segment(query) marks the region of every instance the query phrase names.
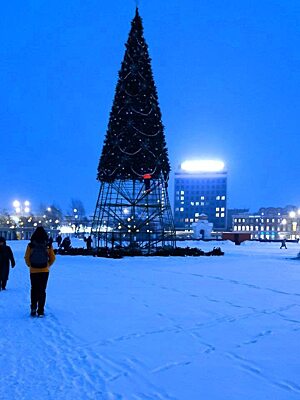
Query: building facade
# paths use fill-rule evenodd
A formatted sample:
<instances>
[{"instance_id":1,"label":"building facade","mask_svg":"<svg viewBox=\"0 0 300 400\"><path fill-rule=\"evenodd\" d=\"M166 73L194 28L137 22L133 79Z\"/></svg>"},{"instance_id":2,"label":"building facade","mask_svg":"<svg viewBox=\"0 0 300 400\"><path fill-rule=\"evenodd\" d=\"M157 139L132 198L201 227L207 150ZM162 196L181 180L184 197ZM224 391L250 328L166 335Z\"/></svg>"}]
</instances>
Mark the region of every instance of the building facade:
<instances>
[{"instance_id":1,"label":"building facade","mask_svg":"<svg viewBox=\"0 0 300 400\"><path fill-rule=\"evenodd\" d=\"M295 206L287 206L283 208L281 207L278 208L274 207L260 208L257 213L246 213L236 214L232 216L232 228L233 232L249 232L251 235L251 239L270 240L277 240L288 239L292 240L300 238L300 210Z\"/></svg>"},{"instance_id":2,"label":"building facade","mask_svg":"<svg viewBox=\"0 0 300 400\"><path fill-rule=\"evenodd\" d=\"M213 224L213 231L220 231L225 230L226 226L227 202L227 173L222 162L202 161L196 162L188 162L182 163L179 169L175 174L174 201L174 220L176 230L188 231L192 229L192 224L198 222L201 214L206 214L209 222Z\"/></svg>"}]
</instances>

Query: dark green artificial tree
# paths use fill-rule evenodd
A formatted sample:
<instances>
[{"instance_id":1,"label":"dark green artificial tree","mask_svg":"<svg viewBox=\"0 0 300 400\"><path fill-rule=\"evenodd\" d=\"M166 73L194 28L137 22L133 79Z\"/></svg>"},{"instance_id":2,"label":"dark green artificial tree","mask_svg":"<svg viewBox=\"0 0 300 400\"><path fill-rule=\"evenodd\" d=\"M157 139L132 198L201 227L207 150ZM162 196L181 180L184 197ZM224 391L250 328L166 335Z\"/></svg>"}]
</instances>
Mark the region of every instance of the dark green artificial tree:
<instances>
[{"instance_id":1,"label":"dark green artificial tree","mask_svg":"<svg viewBox=\"0 0 300 400\"><path fill-rule=\"evenodd\" d=\"M96 247L113 248L128 248L149 253L155 248L162 246L175 246L175 232L173 218L167 191L167 182L169 177L170 167L156 88L154 82L148 48L143 35L143 28L141 18L137 9L132 24L120 72L101 157L99 162L97 178L100 182L100 188L92 225L92 234L94 235Z\"/></svg>"},{"instance_id":2,"label":"dark green artificial tree","mask_svg":"<svg viewBox=\"0 0 300 400\"><path fill-rule=\"evenodd\" d=\"M161 119L161 113L158 102L158 98L151 67L151 61L148 51L148 47L144 39L142 21L137 8L136 13L131 24L131 28L126 46L125 54L119 74L119 78L116 88L115 95L101 157L98 168L98 181L111 182L117 179L142 179L145 174L150 174L154 179L163 174L165 180L168 180L170 168L164 133L164 129Z\"/></svg>"}]
</instances>

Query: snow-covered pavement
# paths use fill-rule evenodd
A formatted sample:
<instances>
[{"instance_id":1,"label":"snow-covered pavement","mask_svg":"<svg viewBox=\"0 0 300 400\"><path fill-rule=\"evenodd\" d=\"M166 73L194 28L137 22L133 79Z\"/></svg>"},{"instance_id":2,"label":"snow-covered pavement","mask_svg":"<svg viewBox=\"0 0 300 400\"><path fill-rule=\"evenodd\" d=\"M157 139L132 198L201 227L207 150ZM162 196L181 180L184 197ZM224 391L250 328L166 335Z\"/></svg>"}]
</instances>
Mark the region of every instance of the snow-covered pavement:
<instances>
[{"instance_id":1,"label":"snow-covered pavement","mask_svg":"<svg viewBox=\"0 0 300 400\"><path fill-rule=\"evenodd\" d=\"M23 258L27 242L9 242L15 254L17 265L11 272L6 292L0 292L0 399L111 400L201 400L300 400L300 260L292 260L300 250L300 244L288 244L288 250L280 249L278 243L247 243L237 247L229 242L221 244L225 257L127 258L116 260L88 257L58 256L50 274L47 294L46 315L45 319L29 318L29 274ZM196 243L205 251L211 250L216 243Z\"/></svg>"}]
</instances>

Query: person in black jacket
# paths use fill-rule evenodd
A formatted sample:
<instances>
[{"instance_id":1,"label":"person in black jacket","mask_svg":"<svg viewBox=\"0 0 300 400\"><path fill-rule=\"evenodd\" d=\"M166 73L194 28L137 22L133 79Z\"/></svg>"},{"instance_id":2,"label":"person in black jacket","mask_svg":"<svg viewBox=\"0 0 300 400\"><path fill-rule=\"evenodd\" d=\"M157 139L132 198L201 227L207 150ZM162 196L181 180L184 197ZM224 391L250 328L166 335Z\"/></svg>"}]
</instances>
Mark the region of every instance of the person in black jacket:
<instances>
[{"instance_id":1,"label":"person in black jacket","mask_svg":"<svg viewBox=\"0 0 300 400\"><path fill-rule=\"evenodd\" d=\"M15 262L14 258L13 253L10 247L6 245L6 241L4 237L0 237L0 290L6 290L6 286L9 275L9 267L11 262L11 267L14 268L15 266Z\"/></svg>"}]
</instances>

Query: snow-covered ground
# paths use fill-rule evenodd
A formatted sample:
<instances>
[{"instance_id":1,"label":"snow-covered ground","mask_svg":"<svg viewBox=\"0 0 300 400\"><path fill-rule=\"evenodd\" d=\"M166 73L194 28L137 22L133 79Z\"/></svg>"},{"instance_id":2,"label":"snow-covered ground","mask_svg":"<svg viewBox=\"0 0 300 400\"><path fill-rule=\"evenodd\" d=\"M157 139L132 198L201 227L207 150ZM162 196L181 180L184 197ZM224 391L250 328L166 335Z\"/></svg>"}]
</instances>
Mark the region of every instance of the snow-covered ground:
<instances>
[{"instance_id":1,"label":"snow-covered ground","mask_svg":"<svg viewBox=\"0 0 300 400\"><path fill-rule=\"evenodd\" d=\"M7 291L0 293L0 399L111 400L163 399L168 400L291 400L300 398L300 260L292 260L300 250L299 244L288 244L288 250L280 250L278 243L248 243L235 247L230 241L220 245L225 252L225 257L147 258L125 258L118 260L88 257L58 256L50 275L47 294L46 315L45 319L30 319L29 314L29 274L23 260L26 242L9 242L16 256L17 266L11 272ZM210 250L217 243L195 243L205 251Z\"/></svg>"}]
</instances>

